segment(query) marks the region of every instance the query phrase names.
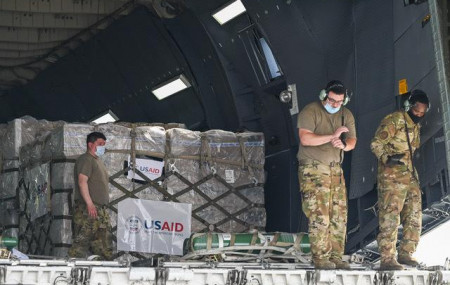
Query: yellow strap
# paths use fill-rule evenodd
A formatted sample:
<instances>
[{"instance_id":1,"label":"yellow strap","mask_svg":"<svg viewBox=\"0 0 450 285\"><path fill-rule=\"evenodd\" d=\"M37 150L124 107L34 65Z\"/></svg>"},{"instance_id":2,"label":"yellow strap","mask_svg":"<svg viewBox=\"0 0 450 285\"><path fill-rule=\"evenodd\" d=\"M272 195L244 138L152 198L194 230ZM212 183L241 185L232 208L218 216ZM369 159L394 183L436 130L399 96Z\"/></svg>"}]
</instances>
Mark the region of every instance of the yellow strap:
<instances>
[{"instance_id":1,"label":"yellow strap","mask_svg":"<svg viewBox=\"0 0 450 285\"><path fill-rule=\"evenodd\" d=\"M278 232L276 232L273 239L269 244L269 246L275 246L277 243L279 236L280 238L280 233Z\"/></svg>"},{"instance_id":2,"label":"yellow strap","mask_svg":"<svg viewBox=\"0 0 450 285\"><path fill-rule=\"evenodd\" d=\"M208 232L207 235L207 250L211 250L212 244L212 233Z\"/></svg>"},{"instance_id":3,"label":"yellow strap","mask_svg":"<svg viewBox=\"0 0 450 285\"><path fill-rule=\"evenodd\" d=\"M231 234L230 242L230 246L234 246L236 237L237 236L233 233L234 234Z\"/></svg>"},{"instance_id":4,"label":"yellow strap","mask_svg":"<svg viewBox=\"0 0 450 285\"><path fill-rule=\"evenodd\" d=\"M304 234L303 233L299 233L296 235L297 237L295 241L293 246L296 250L300 250L300 245L301 241L303 238Z\"/></svg>"},{"instance_id":5,"label":"yellow strap","mask_svg":"<svg viewBox=\"0 0 450 285\"><path fill-rule=\"evenodd\" d=\"M252 238L250 245L255 245L256 242L258 237L258 233L256 232L254 232Z\"/></svg>"}]
</instances>

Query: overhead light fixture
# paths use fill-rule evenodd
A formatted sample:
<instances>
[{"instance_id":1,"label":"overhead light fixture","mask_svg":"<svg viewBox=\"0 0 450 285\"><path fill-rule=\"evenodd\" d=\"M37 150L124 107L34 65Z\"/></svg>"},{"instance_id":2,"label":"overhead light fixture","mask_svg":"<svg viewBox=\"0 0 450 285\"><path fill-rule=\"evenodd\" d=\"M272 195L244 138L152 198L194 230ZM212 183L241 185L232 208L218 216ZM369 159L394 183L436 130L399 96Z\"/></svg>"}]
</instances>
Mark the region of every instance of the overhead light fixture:
<instances>
[{"instance_id":1,"label":"overhead light fixture","mask_svg":"<svg viewBox=\"0 0 450 285\"><path fill-rule=\"evenodd\" d=\"M187 79L182 73L181 75L180 75L169 80L157 86L152 89L152 93L156 96L158 100L161 100L176 93L185 89L191 86L191 85Z\"/></svg>"},{"instance_id":2,"label":"overhead light fixture","mask_svg":"<svg viewBox=\"0 0 450 285\"><path fill-rule=\"evenodd\" d=\"M107 111L97 116L92 120L89 122L96 124L100 124L104 123L113 122L117 121L119 118L110 110Z\"/></svg>"},{"instance_id":3,"label":"overhead light fixture","mask_svg":"<svg viewBox=\"0 0 450 285\"><path fill-rule=\"evenodd\" d=\"M218 11L212 14L212 15L217 22L221 25L222 25L226 23L232 19L245 12L246 12L246 10L244 6L241 1L242 0L237 0L227 4L219 9Z\"/></svg>"}]
</instances>

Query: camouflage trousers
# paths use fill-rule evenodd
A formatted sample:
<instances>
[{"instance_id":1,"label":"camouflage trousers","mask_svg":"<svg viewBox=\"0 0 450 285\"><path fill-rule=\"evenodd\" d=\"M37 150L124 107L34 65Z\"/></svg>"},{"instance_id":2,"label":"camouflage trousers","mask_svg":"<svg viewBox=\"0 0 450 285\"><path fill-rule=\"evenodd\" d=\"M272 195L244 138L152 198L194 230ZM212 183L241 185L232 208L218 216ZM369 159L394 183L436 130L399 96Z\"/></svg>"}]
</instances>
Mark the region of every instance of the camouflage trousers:
<instances>
[{"instance_id":1,"label":"camouflage trousers","mask_svg":"<svg viewBox=\"0 0 450 285\"><path fill-rule=\"evenodd\" d=\"M97 206L97 212L98 216L96 220L89 216L84 202L75 202L74 223L74 237L72 245L69 251L69 256L72 257L85 258L89 256L89 251L93 254L98 255L105 260L112 260L112 239L109 213L106 208Z\"/></svg>"},{"instance_id":2,"label":"camouflage trousers","mask_svg":"<svg viewBox=\"0 0 450 285\"><path fill-rule=\"evenodd\" d=\"M309 236L311 247L313 261L326 260L333 258L341 259L344 253L347 221L347 199L345 183L342 170L340 165L326 165L313 161L306 162L300 161L299 172L299 180L302 199L302 209L309 221Z\"/></svg>"},{"instance_id":3,"label":"camouflage trousers","mask_svg":"<svg viewBox=\"0 0 450 285\"><path fill-rule=\"evenodd\" d=\"M379 165L378 182L379 231L377 240L382 261L395 258L398 229L400 222L403 226L403 235L399 250L399 254L404 255L412 255L415 251L419 241L422 227L422 209L421 192L419 184L409 171L386 167Z\"/></svg>"}]
</instances>

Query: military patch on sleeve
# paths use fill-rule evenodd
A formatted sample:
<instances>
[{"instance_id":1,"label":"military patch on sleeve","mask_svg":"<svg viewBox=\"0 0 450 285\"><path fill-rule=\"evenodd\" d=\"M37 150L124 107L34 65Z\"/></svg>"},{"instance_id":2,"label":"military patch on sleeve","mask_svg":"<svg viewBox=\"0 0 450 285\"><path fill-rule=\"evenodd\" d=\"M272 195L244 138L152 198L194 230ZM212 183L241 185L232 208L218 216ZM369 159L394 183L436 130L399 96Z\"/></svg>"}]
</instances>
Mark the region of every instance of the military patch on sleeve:
<instances>
[{"instance_id":1,"label":"military patch on sleeve","mask_svg":"<svg viewBox=\"0 0 450 285\"><path fill-rule=\"evenodd\" d=\"M384 140L388 138L388 132L386 131L382 131L381 133L380 131L379 138L383 140Z\"/></svg>"}]
</instances>

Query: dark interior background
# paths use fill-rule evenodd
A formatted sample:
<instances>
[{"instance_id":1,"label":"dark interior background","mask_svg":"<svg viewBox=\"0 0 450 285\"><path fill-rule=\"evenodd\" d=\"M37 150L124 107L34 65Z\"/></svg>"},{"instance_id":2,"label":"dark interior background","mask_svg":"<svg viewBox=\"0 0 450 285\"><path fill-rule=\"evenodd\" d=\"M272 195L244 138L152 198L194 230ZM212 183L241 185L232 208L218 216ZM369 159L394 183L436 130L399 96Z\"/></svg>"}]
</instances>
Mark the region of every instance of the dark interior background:
<instances>
[{"instance_id":1,"label":"dark interior background","mask_svg":"<svg viewBox=\"0 0 450 285\"><path fill-rule=\"evenodd\" d=\"M376 202L376 161L368 147L379 121L399 105L397 81L407 78L409 89L418 88L427 91L434 106L440 105L436 66L433 50L431 25L422 23L423 18L429 13L427 4L404 6L403 1L338 1L294 0L284 1L262 0L242 0L248 11L221 27L210 14L229 1L225 0L186 0L186 5L181 14L172 19L161 19L148 7L139 7L126 17L122 18L47 69L28 85L6 91L0 98L0 121L4 122L27 114L40 119L85 122L110 108L122 121L137 122L179 122L194 130L219 129L234 131L245 129L264 132L266 140L266 187L267 231L297 232L306 230L307 222L301 212L297 176L297 161L295 156L298 149L296 115L289 114L289 105L279 102L278 94L290 84L296 84L299 108L317 99L319 92L332 78L342 80L354 95L347 107L355 114L358 137L357 148L345 157L345 174L349 192L348 253L361 248L375 237L378 220L372 208ZM446 160L443 133L442 115L433 107L426 117L422 134L422 145L417 163L424 193L424 208L448 194ZM183 72L194 86L164 100L158 101L151 92L151 88ZM272 77L259 41L262 37L268 43L280 68L279 76Z\"/></svg>"}]
</instances>

